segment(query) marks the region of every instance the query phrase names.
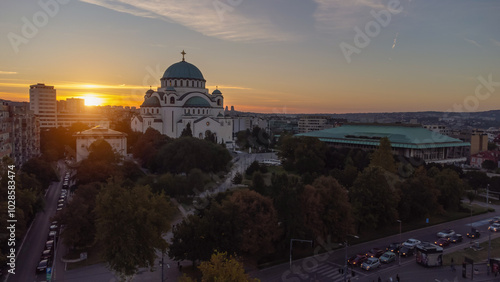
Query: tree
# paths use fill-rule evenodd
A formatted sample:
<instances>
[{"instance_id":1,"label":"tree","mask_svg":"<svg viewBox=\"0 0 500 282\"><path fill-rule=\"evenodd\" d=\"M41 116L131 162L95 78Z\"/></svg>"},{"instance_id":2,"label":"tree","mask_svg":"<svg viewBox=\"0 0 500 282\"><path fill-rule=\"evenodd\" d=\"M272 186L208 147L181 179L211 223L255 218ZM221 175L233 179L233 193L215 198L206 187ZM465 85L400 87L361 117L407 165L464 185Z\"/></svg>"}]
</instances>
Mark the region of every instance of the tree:
<instances>
[{"instance_id":1,"label":"tree","mask_svg":"<svg viewBox=\"0 0 500 282\"><path fill-rule=\"evenodd\" d=\"M237 172L233 178L232 183L238 185L242 183L243 179L243 177L240 172Z\"/></svg>"},{"instance_id":2,"label":"tree","mask_svg":"<svg viewBox=\"0 0 500 282\"><path fill-rule=\"evenodd\" d=\"M481 164L482 168L489 170L493 170L497 168L498 168L498 166L494 161L490 160L486 160Z\"/></svg>"},{"instance_id":3,"label":"tree","mask_svg":"<svg viewBox=\"0 0 500 282\"><path fill-rule=\"evenodd\" d=\"M242 239L240 250L253 254L260 253L271 253L274 249L274 241L280 237L281 231L278 225L277 216L276 212L270 199L261 195L254 191L244 190L239 190L229 197L229 201L236 205L238 212L238 219L243 224L241 237Z\"/></svg>"},{"instance_id":4,"label":"tree","mask_svg":"<svg viewBox=\"0 0 500 282\"><path fill-rule=\"evenodd\" d=\"M259 281L261 280L251 278L246 274L242 263L239 262L237 258L224 252L221 253L216 251L211 257L209 261L202 262L198 268L202 271L202 282L215 282L222 281L229 282L252 281Z\"/></svg>"},{"instance_id":5,"label":"tree","mask_svg":"<svg viewBox=\"0 0 500 282\"><path fill-rule=\"evenodd\" d=\"M440 195L438 199L439 203L443 206L444 210L449 211L458 211L460 206L461 199L466 189L465 184L462 179L459 178L458 174L454 171L450 169L444 169L433 177L436 184L437 189L440 191Z\"/></svg>"},{"instance_id":6,"label":"tree","mask_svg":"<svg viewBox=\"0 0 500 282\"><path fill-rule=\"evenodd\" d=\"M149 267L151 271L155 265L156 251L166 252L167 244L162 236L170 229L170 219L173 213L173 209L168 199L162 195L154 195L148 186L135 186L129 189L124 187L117 181L111 181L106 184L97 196L95 209L97 230L96 236L103 246L102 253L108 267L119 274L123 278L134 275L141 267Z\"/></svg>"},{"instance_id":7,"label":"tree","mask_svg":"<svg viewBox=\"0 0 500 282\"><path fill-rule=\"evenodd\" d=\"M300 136L296 137L286 136L281 141L280 150L278 154L280 158L284 159L283 165L285 169L290 171L294 170L301 174L308 173L322 173L325 169L327 147L326 147L325 143L316 138Z\"/></svg>"},{"instance_id":8,"label":"tree","mask_svg":"<svg viewBox=\"0 0 500 282\"><path fill-rule=\"evenodd\" d=\"M99 183L91 183L93 184L82 185L78 187L72 199L60 213L57 213L53 220L58 221L60 225L65 225L64 229L62 229L61 236L66 246L73 248L80 249L91 246L95 241L96 227L95 220L96 218L94 210L96 205L96 198L100 188Z\"/></svg>"},{"instance_id":9,"label":"tree","mask_svg":"<svg viewBox=\"0 0 500 282\"><path fill-rule=\"evenodd\" d=\"M254 173L255 172L260 170L260 165L258 161L256 160L254 160L246 170L245 173L250 176L252 176Z\"/></svg>"},{"instance_id":10,"label":"tree","mask_svg":"<svg viewBox=\"0 0 500 282\"><path fill-rule=\"evenodd\" d=\"M385 170L378 166L373 166L365 169L358 177L349 191L350 202L353 207L355 216L358 222L358 228L375 229L391 224L398 219L398 215L397 208L399 200L399 196L395 189L389 185L385 176Z\"/></svg>"},{"instance_id":11,"label":"tree","mask_svg":"<svg viewBox=\"0 0 500 282\"><path fill-rule=\"evenodd\" d=\"M378 166L392 173L396 173L397 171L391 147L391 143L387 137L380 138L380 144L373 154L371 159L370 166Z\"/></svg>"},{"instance_id":12,"label":"tree","mask_svg":"<svg viewBox=\"0 0 500 282\"><path fill-rule=\"evenodd\" d=\"M351 206L348 200L347 190L343 187L332 177L321 176L314 181L312 185L306 185L300 197L300 209L304 215L304 225L314 232L315 235L324 238L330 235L335 240L341 240L345 239L346 234L353 233L353 228L354 218L352 217Z\"/></svg>"},{"instance_id":13,"label":"tree","mask_svg":"<svg viewBox=\"0 0 500 282\"><path fill-rule=\"evenodd\" d=\"M472 191L468 191L467 193L467 197L470 203L471 205L472 203L476 197L476 193Z\"/></svg>"},{"instance_id":14,"label":"tree","mask_svg":"<svg viewBox=\"0 0 500 282\"><path fill-rule=\"evenodd\" d=\"M210 130L206 130L205 133L204 141L205 140L213 143L217 143L216 136L214 132L213 134Z\"/></svg>"},{"instance_id":15,"label":"tree","mask_svg":"<svg viewBox=\"0 0 500 282\"><path fill-rule=\"evenodd\" d=\"M183 130L181 134L181 137L193 137L190 123L187 123L186 127Z\"/></svg>"},{"instance_id":16,"label":"tree","mask_svg":"<svg viewBox=\"0 0 500 282\"><path fill-rule=\"evenodd\" d=\"M464 176L464 177L467 181L470 187L474 189L475 190L479 189L486 188L490 181L490 179L486 173L482 171L467 171Z\"/></svg>"},{"instance_id":17,"label":"tree","mask_svg":"<svg viewBox=\"0 0 500 282\"><path fill-rule=\"evenodd\" d=\"M34 175L37 180L41 183L44 189L48 187L52 181L57 181L58 179L56 174L50 163L40 158L33 158L24 163L21 169L24 172L28 174Z\"/></svg>"},{"instance_id":18,"label":"tree","mask_svg":"<svg viewBox=\"0 0 500 282\"><path fill-rule=\"evenodd\" d=\"M415 221L419 221L434 214L442 214L444 210L437 200L440 194L433 179L427 176L424 168L420 167L416 171L415 175L407 179L398 185L401 197L398 208L400 219L406 222Z\"/></svg>"},{"instance_id":19,"label":"tree","mask_svg":"<svg viewBox=\"0 0 500 282\"><path fill-rule=\"evenodd\" d=\"M99 139L95 141L89 146L89 151L88 160L93 162L98 161L102 161L110 164L115 163L116 163L118 159L117 155L110 144L105 140L103 139Z\"/></svg>"},{"instance_id":20,"label":"tree","mask_svg":"<svg viewBox=\"0 0 500 282\"><path fill-rule=\"evenodd\" d=\"M158 131L150 127L139 137L136 143L133 147L132 151L134 158L138 158L141 162L141 166L150 167L151 163L158 153L159 149L170 141L172 139L162 134Z\"/></svg>"},{"instance_id":21,"label":"tree","mask_svg":"<svg viewBox=\"0 0 500 282\"><path fill-rule=\"evenodd\" d=\"M262 195L266 195L268 194L266 191L266 186L262 173L261 173L258 171L257 171L253 173L252 178L252 189L258 193Z\"/></svg>"},{"instance_id":22,"label":"tree","mask_svg":"<svg viewBox=\"0 0 500 282\"><path fill-rule=\"evenodd\" d=\"M231 253L238 252L241 240L242 221L239 218L239 210L237 206L229 201L225 200L220 204L215 202L211 202L210 207L199 215L190 215L180 223L175 225L173 229L173 236L169 251L169 258L176 260L191 260L194 265L197 260L208 260L214 250L226 251Z\"/></svg>"}]
</instances>

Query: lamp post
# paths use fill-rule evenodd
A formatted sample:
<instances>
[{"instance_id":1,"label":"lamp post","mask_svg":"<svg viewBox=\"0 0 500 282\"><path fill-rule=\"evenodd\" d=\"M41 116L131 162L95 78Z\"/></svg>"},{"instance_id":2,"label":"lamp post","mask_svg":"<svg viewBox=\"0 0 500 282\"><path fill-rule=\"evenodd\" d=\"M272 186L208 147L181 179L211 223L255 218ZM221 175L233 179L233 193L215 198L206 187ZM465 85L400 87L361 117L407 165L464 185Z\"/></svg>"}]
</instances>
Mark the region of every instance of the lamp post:
<instances>
[{"instance_id":1,"label":"lamp post","mask_svg":"<svg viewBox=\"0 0 500 282\"><path fill-rule=\"evenodd\" d=\"M345 243L345 259L344 276L344 282L348 281L347 280L347 251L348 243L347 236L344 245ZM351 235L350 234L346 235L357 239L359 238L359 237L355 235Z\"/></svg>"},{"instance_id":2,"label":"lamp post","mask_svg":"<svg viewBox=\"0 0 500 282\"><path fill-rule=\"evenodd\" d=\"M472 246L473 231L472 216L472 203L470 203L470 226L471 230L470 243Z\"/></svg>"},{"instance_id":3,"label":"lamp post","mask_svg":"<svg viewBox=\"0 0 500 282\"><path fill-rule=\"evenodd\" d=\"M486 231L489 233L489 237L488 252L487 270L487 275L491 274L490 273L490 258L491 242L491 232L490 230Z\"/></svg>"},{"instance_id":4,"label":"lamp post","mask_svg":"<svg viewBox=\"0 0 500 282\"><path fill-rule=\"evenodd\" d=\"M402 222L401 220L397 220L398 223L399 221L399 242L401 245L401 230L402 230L401 228ZM401 266L401 252L399 249L398 254L398 265Z\"/></svg>"}]
</instances>

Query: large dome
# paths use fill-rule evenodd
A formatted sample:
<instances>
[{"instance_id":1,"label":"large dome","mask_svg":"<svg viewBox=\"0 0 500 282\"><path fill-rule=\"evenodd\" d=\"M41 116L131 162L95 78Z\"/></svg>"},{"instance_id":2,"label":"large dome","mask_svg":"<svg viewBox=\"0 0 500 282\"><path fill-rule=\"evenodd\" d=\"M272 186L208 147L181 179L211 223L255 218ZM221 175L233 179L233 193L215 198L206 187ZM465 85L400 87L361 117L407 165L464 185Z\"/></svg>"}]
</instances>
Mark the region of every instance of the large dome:
<instances>
[{"instance_id":1,"label":"large dome","mask_svg":"<svg viewBox=\"0 0 500 282\"><path fill-rule=\"evenodd\" d=\"M174 64L169 67L168 67L163 76L163 78L170 79L174 78L183 79L196 79L205 81L205 80L200 70L195 66L185 61L181 61L179 62Z\"/></svg>"}]
</instances>

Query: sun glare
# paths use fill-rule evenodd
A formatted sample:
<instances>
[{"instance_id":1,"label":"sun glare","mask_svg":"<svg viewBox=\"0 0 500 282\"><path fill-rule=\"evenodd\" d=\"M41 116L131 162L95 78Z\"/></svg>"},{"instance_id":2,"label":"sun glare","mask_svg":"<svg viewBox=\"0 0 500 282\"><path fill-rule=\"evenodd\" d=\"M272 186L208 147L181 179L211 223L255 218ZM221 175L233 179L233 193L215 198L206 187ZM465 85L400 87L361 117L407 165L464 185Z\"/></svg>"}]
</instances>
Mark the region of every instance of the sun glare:
<instances>
[{"instance_id":1,"label":"sun glare","mask_svg":"<svg viewBox=\"0 0 500 282\"><path fill-rule=\"evenodd\" d=\"M103 99L98 97L94 95L88 95L88 94L83 97L83 99L86 101L84 102L86 106L96 106L100 105L104 102Z\"/></svg>"}]
</instances>

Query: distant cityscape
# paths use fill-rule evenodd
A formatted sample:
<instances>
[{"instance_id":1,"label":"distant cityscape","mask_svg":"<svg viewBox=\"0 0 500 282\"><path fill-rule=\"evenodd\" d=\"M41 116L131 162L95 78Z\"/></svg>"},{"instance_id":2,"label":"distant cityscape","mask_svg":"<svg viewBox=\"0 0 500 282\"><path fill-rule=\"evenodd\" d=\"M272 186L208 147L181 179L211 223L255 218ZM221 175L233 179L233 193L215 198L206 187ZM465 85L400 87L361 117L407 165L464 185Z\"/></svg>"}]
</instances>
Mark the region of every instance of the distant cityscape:
<instances>
[{"instance_id":1,"label":"distant cityscape","mask_svg":"<svg viewBox=\"0 0 500 282\"><path fill-rule=\"evenodd\" d=\"M500 128L497 126L500 119L500 110L480 112L437 112L433 111L423 112L367 113L329 114L322 113L314 114L258 113L236 111L234 107L225 106L222 111L224 118L232 123L232 140L225 140L227 144L232 144L238 132L249 130L258 127L265 130L271 137L276 138L283 133L296 134L302 134L334 128L347 124L361 124L407 126L416 126L454 138L459 139L469 145L464 156L466 160L464 164L480 167L482 161L489 159L498 164L499 158L497 153L483 153L488 151L488 143L494 143L499 141ZM30 86L30 102L15 102L7 100L2 100L1 117L2 130L0 142L0 157L9 156L19 165L31 158L40 154L40 130L58 127L68 128L77 123L83 124L90 128L97 126L114 130L119 122L129 122L140 115L142 108L117 106L84 106L84 99L72 98L64 100L57 100L56 89L52 86L39 83Z\"/></svg>"}]
</instances>

